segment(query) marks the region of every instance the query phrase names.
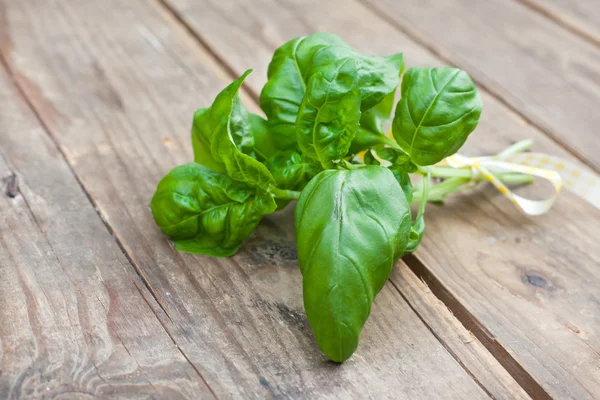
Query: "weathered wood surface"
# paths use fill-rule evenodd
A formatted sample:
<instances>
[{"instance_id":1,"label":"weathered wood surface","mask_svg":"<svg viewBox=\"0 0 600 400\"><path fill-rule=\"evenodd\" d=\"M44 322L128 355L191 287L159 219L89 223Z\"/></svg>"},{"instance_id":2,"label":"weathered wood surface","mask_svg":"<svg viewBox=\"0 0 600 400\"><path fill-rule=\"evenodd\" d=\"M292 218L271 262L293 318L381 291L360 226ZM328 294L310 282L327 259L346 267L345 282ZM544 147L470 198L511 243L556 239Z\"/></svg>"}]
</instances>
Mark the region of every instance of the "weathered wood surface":
<instances>
[{"instance_id":1,"label":"weathered wood surface","mask_svg":"<svg viewBox=\"0 0 600 400\"><path fill-rule=\"evenodd\" d=\"M519 0L541 14L546 16L556 23L561 25L571 30L585 39L600 47L600 5L597 0L579 0L575 1L567 0Z\"/></svg>"},{"instance_id":2,"label":"weathered wood surface","mask_svg":"<svg viewBox=\"0 0 600 400\"><path fill-rule=\"evenodd\" d=\"M428 232L416 256L424 265L421 272L435 287L441 284L437 294L443 297L467 327L473 331L529 393L539 398L548 397L594 398L600 393L600 323L597 319L600 252L595 240L600 234L600 212L565 190L551 212L538 218L524 217L496 191L489 187L447 202L445 207L430 206L427 212ZM248 81L255 96L264 83L267 64L274 48L292 37L317 31L330 31L338 34L359 49L385 55L402 49L409 65L440 65L444 62L360 4L352 1L257 1L250 7L215 1L199 4L190 0L167 0L177 15L223 60L238 74L250 66L257 71ZM484 112L480 126L465 146L465 152L472 154L489 154L500 150L516 140L528 138L536 140L535 150L557 155L570 160L574 158L484 90ZM241 21L219 28L219 20ZM402 279L396 272L391 279L397 285ZM575 97L572 89L561 94ZM427 22L440 23L441 17ZM432 10L439 6L430 3Z\"/></svg>"},{"instance_id":3,"label":"weathered wood surface","mask_svg":"<svg viewBox=\"0 0 600 400\"><path fill-rule=\"evenodd\" d=\"M597 138L600 115L596 110L600 100L600 49L577 35L559 26L551 20L517 1L494 0L474 2L470 0L428 0L404 3L393 0L364 0L372 7L378 10L380 15L450 62L468 71L474 79L508 104L515 110L575 153L596 170L600 172L600 143Z\"/></svg>"},{"instance_id":4,"label":"weathered wood surface","mask_svg":"<svg viewBox=\"0 0 600 400\"><path fill-rule=\"evenodd\" d=\"M527 396L477 341L461 341L467 334L450 312L439 305L411 272L406 270L416 313L393 285L388 284L379 296L362 337L360 352L341 367L327 362L316 347L303 314L299 271L296 264L289 213L269 217L240 254L228 260L192 256L175 252L154 225L146 205L159 178L172 167L190 159L189 126L193 109L208 104L217 91L232 79L158 3L142 1L74 2L67 6L58 1L32 1L4 1L2 53L9 70L60 147L75 174L156 298L158 318L180 349L218 397L312 397L316 396L422 398L510 398ZM469 364L484 370L474 372L456 359L462 351L477 360ZM435 329L454 327L438 334ZM133 324L136 320L132 314L127 322Z\"/></svg>"},{"instance_id":5,"label":"weathered wood surface","mask_svg":"<svg viewBox=\"0 0 600 400\"><path fill-rule=\"evenodd\" d=\"M35 398L84 398L88 397L115 398L138 396L161 398L211 398L212 394L199 375L180 352L155 315L152 297L87 199L60 153L7 78L4 70L0 68L0 244L0 399Z\"/></svg>"}]
</instances>

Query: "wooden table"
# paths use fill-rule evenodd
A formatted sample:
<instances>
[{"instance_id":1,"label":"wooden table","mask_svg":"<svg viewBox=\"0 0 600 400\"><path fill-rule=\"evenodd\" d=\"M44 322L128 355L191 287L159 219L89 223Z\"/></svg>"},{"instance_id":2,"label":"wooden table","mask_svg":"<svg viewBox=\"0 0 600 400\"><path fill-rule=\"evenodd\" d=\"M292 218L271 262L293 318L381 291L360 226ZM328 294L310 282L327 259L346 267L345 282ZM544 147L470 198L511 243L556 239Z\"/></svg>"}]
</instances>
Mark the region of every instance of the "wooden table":
<instances>
[{"instance_id":1,"label":"wooden table","mask_svg":"<svg viewBox=\"0 0 600 400\"><path fill-rule=\"evenodd\" d=\"M177 253L155 226L147 207L158 180L171 168L192 159L189 131L194 110L209 105L216 93L247 68L254 68L243 96L254 110L273 50L291 37L329 30L364 52L382 54L403 51L409 66L455 65L468 71L481 89L485 110L479 127L463 150L469 155L493 153L520 139L535 139L535 151L550 153L596 171L600 170L600 5L597 0L361 0L203 0L0 0L0 178L4 178L0 201L0 398L389 398L600 399L600 211L565 190L551 211L542 217L525 217L490 186L452 198L443 206L428 207L426 237L416 254L398 262L387 285L377 298L356 354L342 366L327 362L315 343L302 306L301 279L294 248L292 213L269 216L239 254L227 260Z\"/></svg>"}]
</instances>

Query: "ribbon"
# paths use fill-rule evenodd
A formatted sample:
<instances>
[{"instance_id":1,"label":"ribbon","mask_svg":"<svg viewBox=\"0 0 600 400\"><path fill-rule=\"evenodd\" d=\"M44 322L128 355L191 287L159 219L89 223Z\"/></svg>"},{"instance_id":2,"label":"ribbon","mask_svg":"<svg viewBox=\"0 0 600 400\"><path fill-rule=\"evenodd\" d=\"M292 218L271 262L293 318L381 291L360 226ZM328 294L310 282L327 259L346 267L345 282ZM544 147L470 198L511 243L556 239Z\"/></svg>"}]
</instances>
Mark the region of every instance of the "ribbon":
<instances>
[{"instance_id":1,"label":"ribbon","mask_svg":"<svg viewBox=\"0 0 600 400\"><path fill-rule=\"evenodd\" d=\"M528 166L502 160L502 156L474 157L468 157L456 154L447 158L442 162L454 168L462 168L469 167L473 170L474 178L482 177L494 185L503 195L509 199L521 210L528 215L541 215L548 211L552 206L562 187L562 178L556 171ZM515 194L497 177L495 176L495 172L513 172L531 176L543 178L549 181L554 186L554 194L548 198L543 200L531 200Z\"/></svg>"}]
</instances>

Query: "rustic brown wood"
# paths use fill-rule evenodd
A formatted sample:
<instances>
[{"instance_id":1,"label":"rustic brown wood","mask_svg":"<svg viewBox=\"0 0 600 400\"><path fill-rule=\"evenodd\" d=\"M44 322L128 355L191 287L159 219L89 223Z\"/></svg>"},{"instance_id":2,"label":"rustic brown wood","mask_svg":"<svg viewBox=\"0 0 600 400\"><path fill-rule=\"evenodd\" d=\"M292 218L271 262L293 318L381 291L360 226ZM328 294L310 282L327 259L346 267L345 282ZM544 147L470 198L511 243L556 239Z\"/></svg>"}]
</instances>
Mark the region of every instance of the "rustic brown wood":
<instances>
[{"instance_id":1,"label":"rustic brown wood","mask_svg":"<svg viewBox=\"0 0 600 400\"><path fill-rule=\"evenodd\" d=\"M478 2L467 0L425 0L406 4L392 0L364 0L384 18L450 63L455 64L468 71L471 76L519 113L567 148L571 150L596 170L600 172L600 143L596 140L600 117L596 106L600 101L600 49L524 5L514 1L494 0Z\"/></svg>"},{"instance_id":2,"label":"rustic brown wood","mask_svg":"<svg viewBox=\"0 0 600 400\"><path fill-rule=\"evenodd\" d=\"M533 9L549 18L553 21L572 31L596 45L600 47L600 8L597 0L579 0L575 1L567 0L519 0Z\"/></svg>"},{"instance_id":3,"label":"rustic brown wood","mask_svg":"<svg viewBox=\"0 0 600 400\"><path fill-rule=\"evenodd\" d=\"M36 398L83 398L97 396L101 398L131 397L135 396L196 399L213 397L209 389L172 341L147 302L153 302L152 297L105 227L55 146L8 80L4 70L0 68L0 232L0 399Z\"/></svg>"},{"instance_id":4,"label":"rustic brown wood","mask_svg":"<svg viewBox=\"0 0 600 400\"><path fill-rule=\"evenodd\" d=\"M524 217L496 191L489 187L449 201L445 207L430 206L428 210L428 231L417 255L427 269L420 274L425 278L428 272L435 278L429 281L442 285L437 291L471 330L476 333L498 359L533 396L540 398L550 395L558 397L591 398L600 391L599 352L600 340L597 334L600 324L594 316L598 304L597 291L600 281L598 266L600 253L594 239L600 235L600 212L564 190L551 213L537 218ZM199 37L238 73L250 66L260 73L248 82L256 94L264 83L269 55L282 42L295 36L318 31L329 31L339 34L356 47L372 53L388 54L402 49L409 65L439 65L445 63L360 4L350 1L257 1L249 8L240 2L234 6L215 1L200 5L190 0L168 0L176 15L193 29ZM491 154L517 140L529 138L536 140L535 149L573 160L570 155L484 90L484 114L478 130L468 142L464 152L472 154ZM239 21L218 29L219 21ZM439 17L428 22L439 24L447 19ZM397 273L391 280L400 287ZM405 7L416 7L417 1ZM570 97L573 92L560 92ZM430 3L431 10L439 7Z\"/></svg>"},{"instance_id":5,"label":"rustic brown wood","mask_svg":"<svg viewBox=\"0 0 600 400\"><path fill-rule=\"evenodd\" d=\"M231 79L158 4L145 1L81 1L65 5L58 1L38 2L32 1L4 2L5 14L2 53L10 70L51 133L103 217L151 289L164 313L157 314L173 339L219 397L312 397L316 396L422 398L488 398L490 393L447 351L392 285L387 285L377 299L363 336L359 353L341 366L326 362L315 345L302 311L301 280L295 257L290 212L268 218L242 252L229 260L192 256L175 252L154 225L146 206L160 177L176 164L190 160L189 125L195 107L208 105L214 95ZM518 393L513 383L509 393Z\"/></svg>"}]
</instances>

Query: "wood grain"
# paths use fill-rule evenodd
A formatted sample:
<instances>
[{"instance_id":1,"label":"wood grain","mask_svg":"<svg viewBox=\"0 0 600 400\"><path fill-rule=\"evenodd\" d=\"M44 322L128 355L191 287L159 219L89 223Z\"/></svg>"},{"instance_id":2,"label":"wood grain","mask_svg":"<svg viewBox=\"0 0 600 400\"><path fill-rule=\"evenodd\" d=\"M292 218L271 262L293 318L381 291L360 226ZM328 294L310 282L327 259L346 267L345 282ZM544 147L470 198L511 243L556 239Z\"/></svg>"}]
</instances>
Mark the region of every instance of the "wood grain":
<instances>
[{"instance_id":1,"label":"wood grain","mask_svg":"<svg viewBox=\"0 0 600 400\"><path fill-rule=\"evenodd\" d=\"M190 160L189 129L194 109L209 104L213 96L231 79L178 23L155 3L144 1L81 1L64 6L60 1L6 1L2 53L13 76L43 120L82 183L165 312L157 315L186 357L193 363L218 397L315 397L488 398L489 394L448 351L392 285L387 285L378 297L362 337L360 351L349 361L340 366L327 362L316 347L302 310L301 279L294 250L291 213L284 213L268 218L242 252L229 260L176 253L154 225L147 204L160 177L177 164Z\"/></svg>"},{"instance_id":2,"label":"wood grain","mask_svg":"<svg viewBox=\"0 0 600 400\"><path fill-rule=\"evenodd\" d=\"M596 141L597 128L600 123L600 114L595 111L600 99L600 49L519 2L513 1L494 0L474 3L469 0L427 0L405 4L390 0L364 0L383 17L449 62L466 70L479 83L486 87L514 110L572 151L594 169L600 172L600 142Z\"/></svg>"},{"instance_id":3,"label":"wood grain","mask_svg":"<svg viewBox=\"0 0 600 400\"><path fill-rule=\"evenodd\" d=\"M417 256L446 293L447 304L453 304L458 317L484 341L488 348L532 396L539 398L557 397L592 398L600 391L598 296L600 251L594 243L600 232L600 212L568 192L564 191L551 212L539 218L524 217L496 191L489 187L485 187L452 199L443 207L429 206L427 213L427 233ZM249 9L243 1L235 4L214 1L200 5L190 0L168 0L174 11L209 46L238 73L251 66L259 73L249 81L252 90L257 94L265 80L268 56L279 44L293 37L317 31L329 31L340 35L351 44L366 52L380 54L404 51L408 65L440 65L444 62L360 4L352 1L256 1ZM483 89L484 111L479 128L468 141L464 151L468 154L492 154L519 139L535 139L535 151L547 152L577 162L570 155ZM244 21L218 30L218 20ZM546 188L537 186L524 193L535 196ZM392 281L400 288L399 275L395 274Z\"/></svg>"},{"instance_id":4,"label":"wood grain","mask_svg":"<svg viewBox=\"0 0 600 400\"><path fill-rule=\"evenodd\" d=\"M556 23L572 31L576 34L596 45L600 47L600 8L597 0L580 0L576 1L564 0L518 0L530 7L535 11L549 18Z\"/></svg>"},{"instance_id":5,"label":"wood grain","mask_svg":"<svg viewBox=\"0 0 600 400\"><path fill-rule=\"evenodd\" d=\"M65 161L10 82L4 70L0 68L0 365L0 399L36 398L159 398L212 398L210 391L167 334L148 303L152 298L85 196Z\"/></svg>"}]
</instances>

